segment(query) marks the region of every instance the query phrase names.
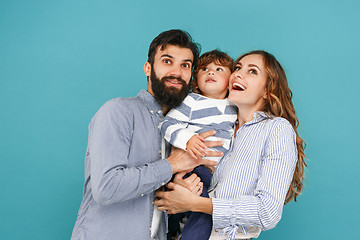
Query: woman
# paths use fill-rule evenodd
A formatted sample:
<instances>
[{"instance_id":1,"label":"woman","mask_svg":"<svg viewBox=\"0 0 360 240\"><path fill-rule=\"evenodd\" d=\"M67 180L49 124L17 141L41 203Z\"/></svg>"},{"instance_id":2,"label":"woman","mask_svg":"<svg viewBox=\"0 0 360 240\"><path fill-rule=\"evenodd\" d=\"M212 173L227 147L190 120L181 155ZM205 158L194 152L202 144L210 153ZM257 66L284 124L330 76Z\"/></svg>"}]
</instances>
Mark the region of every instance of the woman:
<instances>
[{"instance_id":1,"label":"woman","mask_svg":"<svg viewBox=\"0 0 360 240\"><path fill-rule=\"evenodd\" d=\"M167 187L173 191L157 193L158 198L154 204L161 210L165 210L169 213L176 213L186 211L196 211L211 214L213 219L213 228L222 230L218 234L214 231L209 239L243 239L259 236L260 230L267 230L275 227L281 217L284 203L295 200L301 192L305 166L304 142L297 133L298 121L292 101L292 94L289 88L284 70L272 54L262 51L253 51L238 58L235 62L235 70L230 77L228 99L238 107L238 121L231 150L217 166L211 185L215 188L213 198L204 198L190 192L186 187L170 182ZM227 235L219 238L219 234Z\"/></svg>"}]
</instances>

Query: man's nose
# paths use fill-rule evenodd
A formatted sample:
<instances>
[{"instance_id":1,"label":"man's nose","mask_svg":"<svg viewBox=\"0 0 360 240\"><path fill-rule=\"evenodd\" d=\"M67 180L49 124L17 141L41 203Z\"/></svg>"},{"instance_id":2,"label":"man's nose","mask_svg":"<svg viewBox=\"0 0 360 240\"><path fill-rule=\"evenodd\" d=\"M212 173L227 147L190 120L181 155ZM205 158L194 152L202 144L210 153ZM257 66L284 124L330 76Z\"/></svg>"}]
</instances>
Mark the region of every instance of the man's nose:
<instances>
[{"instance_id":1,"label":"man's nose","mask_svg":"<svg viewBox=\"0 0 360 240\"><path fill-rule=\"evenodd\" d=\"M181 66L174 65L174 67L173 65L170 71L170 75L172 76L176 76L177 77L181 76Z\"/></svg>"}]
</instances>

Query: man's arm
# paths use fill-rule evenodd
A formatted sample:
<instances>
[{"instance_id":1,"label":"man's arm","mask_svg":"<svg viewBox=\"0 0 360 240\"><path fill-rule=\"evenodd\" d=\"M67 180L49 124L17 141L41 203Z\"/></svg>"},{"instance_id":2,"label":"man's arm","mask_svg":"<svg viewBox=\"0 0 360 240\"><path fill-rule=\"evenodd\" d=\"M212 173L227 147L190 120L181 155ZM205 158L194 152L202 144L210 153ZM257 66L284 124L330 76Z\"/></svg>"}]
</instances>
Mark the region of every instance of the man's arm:
<instances>
[{"instance_id":1,"label":"man's arm","mask_svg":"<svg viewBox=\"0 0 360 240\"><path fill-rule=\"evenodd\" d=\"M112 102L108 102L100 109L91 122L89 130L89 144L88 142L91 171L91 184L93 197L99 204L106 205L140 197L145 195L154 191L171 179L172 171L171 166L167 160L163 159L142 165L134 167L130 165L129 160L130 147L133 139L134 117L131 110L128 105ZM143 152L144 156L149 153Z\"/></svg>"}]
</instances>

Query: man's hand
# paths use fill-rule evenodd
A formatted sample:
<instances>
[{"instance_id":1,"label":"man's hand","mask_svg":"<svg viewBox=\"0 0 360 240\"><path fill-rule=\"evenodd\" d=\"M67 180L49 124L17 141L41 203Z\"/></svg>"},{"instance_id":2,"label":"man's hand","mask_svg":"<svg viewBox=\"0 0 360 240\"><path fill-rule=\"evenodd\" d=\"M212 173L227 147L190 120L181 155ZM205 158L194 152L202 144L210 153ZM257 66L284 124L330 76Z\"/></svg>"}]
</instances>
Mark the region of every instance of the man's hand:
<instances>
[{"instance_id":1,"label":"man's hand","mask_svg":"<svg viewBox=\"0 0 360 240\"><path fill-rule=\"evenodd\" d=\"M189 189L192 193L200 196L202 192L203 187L203 183L202 183L200 178L194 173L188 177L184 179L183 176L188 172L180 172L175 175L173 182Z\"/></svg>"}]
</instances>

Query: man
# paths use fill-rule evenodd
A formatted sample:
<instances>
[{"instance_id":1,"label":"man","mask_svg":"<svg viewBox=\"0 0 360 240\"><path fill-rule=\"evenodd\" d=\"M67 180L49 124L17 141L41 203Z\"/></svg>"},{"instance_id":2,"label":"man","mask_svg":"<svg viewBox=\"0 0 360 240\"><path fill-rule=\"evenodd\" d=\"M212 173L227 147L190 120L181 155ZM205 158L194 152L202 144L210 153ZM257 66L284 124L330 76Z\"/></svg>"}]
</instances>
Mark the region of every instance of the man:
<instances>
[{"instance_id":1,"label":"man","mask_svg":"<svg viewBox=\"0 0 360 240\"><path fill-rule=\"evenodd\" d=\"M89 132L88 145L85 158L85 181L82 201L75 226L72 235L72 240L131 239L151 239L151 227L154 209L153 203L155 196L155 191L170 180L173 173L190 170L200 164L215 165L209 160L195 160L183 151L174 151L167 159L163 159L160 154L162 138L158 130L158 126L163 116L172 108L180 104L187 94L193 66L196 64L199 53L198 47L192 40L189 34L180 30L169 30L158 35L152 42L149 49L148 60L144 66L144 71L148 79L148 86L147 91L142 90L136 97L128 98L118 98L111 100L103 105L93 118L89 126ZM166 228L165 219L162 215L159 228L155 233L154 239L166 239ZM208 148L220 143L208 142ZM209 156L218 156L219 153L209 152ZM205 137L212 134L205 133Z\"/></svg>"}]
</instances>

